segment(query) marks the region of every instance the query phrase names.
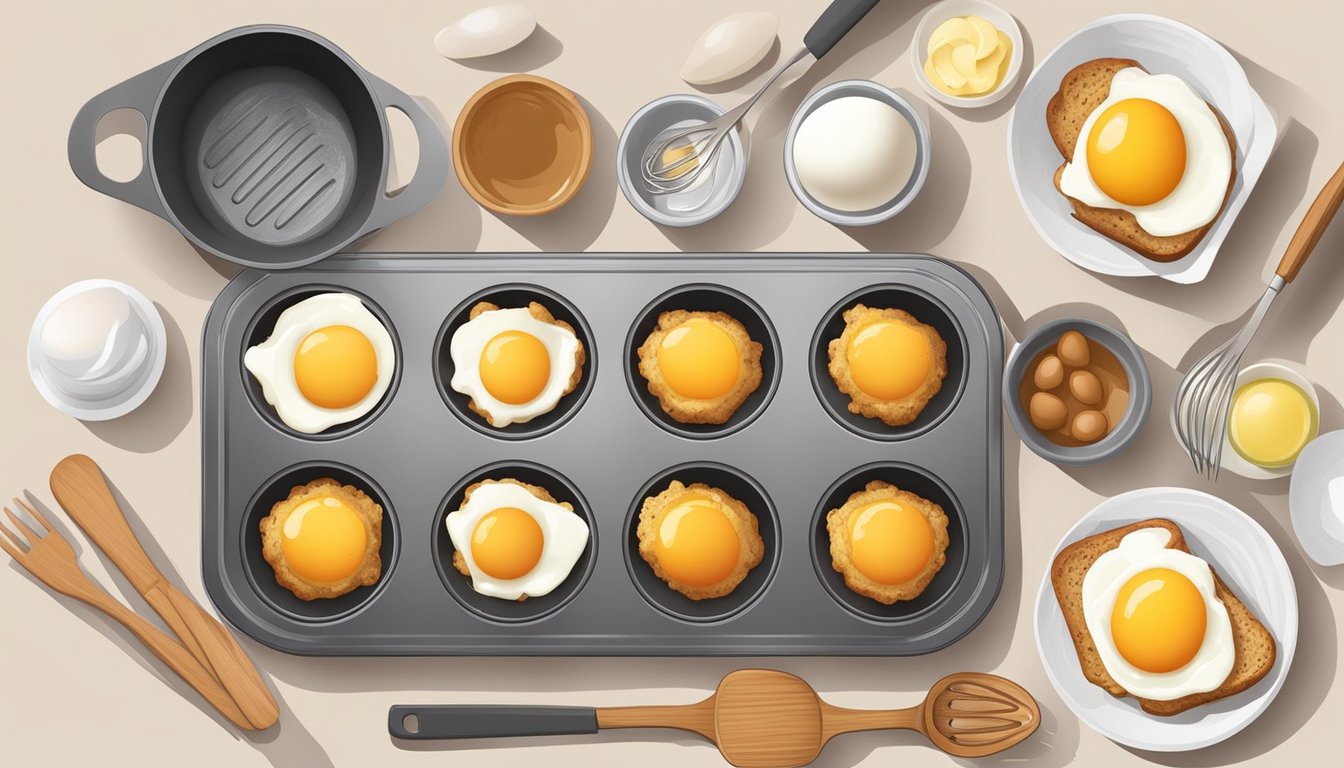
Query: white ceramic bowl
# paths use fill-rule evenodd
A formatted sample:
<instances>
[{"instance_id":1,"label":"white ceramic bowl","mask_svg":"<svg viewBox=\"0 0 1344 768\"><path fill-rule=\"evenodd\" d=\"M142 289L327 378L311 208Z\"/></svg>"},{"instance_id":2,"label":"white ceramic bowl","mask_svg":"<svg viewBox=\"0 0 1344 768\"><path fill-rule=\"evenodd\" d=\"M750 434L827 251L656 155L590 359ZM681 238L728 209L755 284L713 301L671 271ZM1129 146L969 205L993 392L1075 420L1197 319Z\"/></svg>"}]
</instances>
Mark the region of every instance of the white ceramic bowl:
<instances>
[{"instance_id":1,"label":"white ceramic bowl","mask_svg":"<svg viewBox=\"0 0 1344 768\"><path fill-rule=\"evenodd\" d=\"M958 108L978 108L998 102L1010 91L1020 76L1023 58L1023 40L1020 26L1012 15L998 6L984 0L944 0L930 7L923 16L915 32L911 47L911 58L917 79L929 96L946 105ZM984 18L1009 37L1013 45L1007 70L1003 79L994 90L980 96L955 96L945 93L928 80L924 68L929 40L938 26L948 19L973 15Z\"/></svg>"},{"instance_id":2,"label":"white ceramic bowl","mask_svg":"<svg viewBox=\"0 0 1344 768\"><path fill-rule=\"evenodd\" d=\"M1009 172L1027 217L1045 242L1075 265L1098 273L1121 276L1156 275L1181 284L1202 281L1262 171L1275 144L1277 129L1266 105L1252 89L1238 61L1216 41L1182 23L1152 15L1124 14L1100 18L1069 36L1045 56L1024 87L1012 111L1008 133ZM1064 75L1078 64L1101 57L1131 57L1152 72L1180 76L1225 116L1236 138L1236 177L1231 196L1211 229L1190 254L1168 264L1149 260L1073 219L1068 201L1054 188L1053 175L1064 160L1051 139L1045 121L1046 107Z\"/></svg>"},{"instance_id":3,"label":"white ceramic bowl","mask_svg":"<svg viewBox=\"0 0 1344 768\"><path fill-rule=\"evenodd\" d=\"M1281 551L1261 525L1234 506L1209 494L1182 488L1146 488L1111 497L1091 510L1066 534L1055 551L1088 536L1156 516L1174 521L1182 530L1192 553L1208 562L1228 586L1270 630L1277 644L1275 664L1264 678L1243 692L1165 718L1145 713L1133 697L1115 697L1084 679L1070 635L1054 594L1047 562L1033 613L1038 651L1049 680L1063 701L1078 718L1109 739L1137 749L1170 752L1198 749L1223 741L1252 723L1269 706L1285 682L1294 655L1298 631L1298 609L1294 581Z\"/></svg>"},{"instance_id":4,"label":"white ceramic bowl","mask_svg":"<svg viewBox=\"0 0 1344 768\"><path fill-rule=\"evenodd\" d=\"M72 284L59 291L39 310L30 333L27 352L27 360L30 377L41 395L55 408L65 414L84 421L103 421L126 415L142 404L158 384L165 364L167 341L164 323L153 303L142 293L130 285L113 280L91 279ZM127 296L144 332L143 350L138 347L133 351L133 363L111 373L106 379L90 386L84 386L72 380L59 383L47 379L60 374L44 358L41 341L41 331L47 319L56 307L72 296L81 292L106 287L116 288Z\"/></svg>"},{"instance_id":5,"label":"white ceramic bowl","mask_svg":"<svg viewBox=\"0 0 1344 768\"><path fill-rule=\"evenodd\" d=\"M1344 482L1344 429L1321 435L1303 450L1294 466L1289 495L1291 518L1300 545L1307 555L1321 565L1330 566L1344 564L1344 507L1331 508L1329 490L1331 483Z\"/></svg>"}]
</instances>

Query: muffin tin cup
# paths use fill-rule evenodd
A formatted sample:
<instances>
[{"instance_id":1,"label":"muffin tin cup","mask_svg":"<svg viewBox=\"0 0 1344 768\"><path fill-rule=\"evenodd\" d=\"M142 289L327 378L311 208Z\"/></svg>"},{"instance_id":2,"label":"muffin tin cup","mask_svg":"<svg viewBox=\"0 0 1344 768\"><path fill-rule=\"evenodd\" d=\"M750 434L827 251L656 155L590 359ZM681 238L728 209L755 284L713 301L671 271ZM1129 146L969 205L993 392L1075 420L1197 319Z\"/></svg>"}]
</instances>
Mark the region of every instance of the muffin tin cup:
<instances>
[{"instance_id":1,"label":"muffin tin cup","mask_svg":"<svg viewBox=\"0 0 1344 768\"><path fill-rule=\"evenodd\" d=\"M950 488L934 475L913 465L899 462L878 462L854 469L838 479L826 490L816 508L812 520L811 554L818 577L829 595L845 609L866 620L895 625L910 623L929 611L952 594L968 567L967 537L969 528L964 510ZM843 575L833 568L827 520L829 511L842 507L852 494L862 491L868 483L876 480L883 481L938 504L947 516L949 541L945 554L946 561L927 586L916 598L887 605L852 590L846 585Z\"/></svg>"},{"instance_id":2,"label":"muffin tin cup","mask_svg":"<svg viewBox=\"0 0 1344 768\"><path fill-rule=\"evenodd\" d=\"M688 462L664 470L645 483L635 495L627 512L624 533L626 567L638 591L651 605L674 619L695 624L727 621L747 610L768 590L779 565L780 551L780 522L775 506L760 483L744 473L726 465L712 462ZM744 504L756 518L765 551L761 562L753 568L731 593L717 598L693 600L674 590L657 576L639 552L638 523L644 500L665 491L674 480L687 485L702 483L721 490Z\"/></svg>"},{"instance_id":3,"label":"muffin tin cup","mask_svg":"<svg viewBox=\"0 0 1344 768\"><path fill-rule=\"evenodd\" d=\"M597 356L592 332L578 308L558 293L540 286L522 283L509 283L490 287L476 292L455 307L445 321L434 343L434 379L442 397L454 414L470 427L487 436L503 440L521 440L539 437L559 428L580 410L591 392L596 376ZM582 376L575 389L562 397L554 409L524 422L516 422L503 427L492 427L484 417L468 408L471 397L451 389L450 383L455 369L449 350L453 334L468 321L471 308L481 301L493 303L503 309L526 308L533 301L540 303L557 319L569 324L582 344L586 355Z\"/></svg>"},{"instance_id":4,"label":"muffin tin cup","mask_svg":"<svg viewBox=\"0 0 1344 768\"><path fill-rule=\"evenodd\" d=\"M837 423L856 434L873 440L896 441L916 437L933 429L957 406L967 386L967 345L962 326L945 305L927 293L908 286L888 284L857 290L838 302L826 313L813 335L810 352L810 371L813 388L824 409ZM840 338L845 328L843 313L859 303L875 309L895 308L906 311L917 320L934 328L946 344L947 372L938 391L913 421L903 426L891 426L876 418L871 418L849 411L851 397L840 390L828 369L830 341Z\"/></svg>"},{"instance_id":5,"label":"muffin tin cup","mask_svg":"<svg viewBox=\"0 0 1344 768\"><path fill-rule=\"evenodd\" d=\"M389 580L398 560L400 546L397 520L385 492L370 476L354 468L333 462L309 461L286 468L270 478L260 487L245 507L240 545L247 579L255 593L274 610L296 621L314 623L330 623L349 618L376 600ZM345 485L351 485L361 490L382 507L380 560L382 570L375 585L359 587L340 597L304 601L277 582L274 571L262 556L262 543L259 525L277 503L287 499L292 488L320 478L331 478Z\"/></svg>"},{"instance_id":6,"label":"muffin tin cup","mask_svg":"<svg viewBox=\"0 0 1344 768\"><path fill-rule=\"evenodd\" d=\"M896 254L361 254L334 257L315 267L278 273L243 271L215 299L202 332L202 573L206 591L225 620L259 642L284 652L311 655L739 656L802 655L904 656L931 653L963 637L989 612L1003 576L1002 387L1003 341L998 317L983 290L957 267L932 257ZM253 319L282 297L313 289L351 291L383 310L399 337L401 379L374 422L336 439L301 440L279 429L255 407L240 360ZM774 351L774 369L759 389L764 404L747 425L719 439L694 439L671 431L640 408L628 364L633 327L651 305L691 287L749 299L732 313L748 325L758 313L774 328L757 339ZM873 606L850 607L820 579L815 545L817 504L836 479L877 462L910 466L910 473L893 481L942 503L965 535L953 543L948 575L962 562L960 578L905 617L885 617ZM518 289L559 313L572 311L591 357L583 389L560 401L574 410L562 422L525 439L508 439L454 409L443 391L442 347L451 319L482 297L513 306L500 292ZM964 366L945 386L960 393L924 429L893 439L873 439L837 422L819 399L809 347L823 319L857 298L877 302L882 290L922 304L899 303L927 323L939 308L948 315L946 337ZM454 568L443 519L470 480L486 475L534 482L576 505L589 521L594 544L567 584L547 596L518 603L479 596ZM296 483L339 470L388 508L390 554L380 584L342 602L291 603L261 560L256 521ZM714 483L751 506L763 534L766 557L729 596L701 601L679 599L631 547L634 507L673 478ZM312 470L284 480L276 478L298 467Z\"/></svg>"},{"instance_id":7,"label":"muffin tin cup","mask_svg":"<svg viewBox=\"0 0 1344 768\"><path fill-rule=\"evenodd\" d=\"M564 476L539 464L523 461L501 461L478 468L456 483L448 493L433 519L432 539L434 564L444 586L454 599L474 615L486 620L509 624L523 623L541 620L559 611L574 599L591 575L596 561L597 541L597 525L591 508L578 488ZM553 590L545 595L528 597L525 601L508 600L482 594L473 589L471 580L453 566L454 547L445 523L447 515L461 506L468 486L486 479L500 480L510 478L546 489L557 501L572 504L575 513L583 518L589 529L589 536L584 550L565 579Z\"/></svg>"},{"instance_id":8,"label":"muffin tin cup","mask_svg":"<svg viewBox=\"0 0 1344 768\"><path fill-rule=\"evenodd\" d=\"M259 415L278 430L301 440L322 441L343 438L362 430L376 420L394 398L400 382L405 359L397 331L386 311L369 297L357 291L335 285L318 283L305 285L281 292L263 306L250 320L243 341L238 350L238 366L248 398ZM395 357L393 374L387 389L378 402L369 412L349 422L334 425L318 433L304 433L289 426L281 419L275 407L266 401L260 382L242 363L243 357L249 348L261 344L272 335L278 318L284 311L306 299L326 293L346 293L356 296L387 330L391 338Z\"/></svg>"},{"instance_id":9,"label":"muffin tin cup","mask_svg":"<svg viewBox=\"0 0 1344 768\"><path fill-rule=\"evenodd\" d=\"M758 304L740 292L721 285L707 284L690 284L669 290L646 305L636 318L626 339L625 370L629 389L641 411L656 424L674 435L691 439L712 439L726 436L745 428L765 411L779 385L781 373L781 356L778 336L769 318ZM647 379L639 372L639 348L656 328L661 313L676 310L724 312L742 323L751 339L762 344L761 366L762 381L723 425L680 423L664 411L657 397L650 393Z\"/></svg>"}]
</instances>

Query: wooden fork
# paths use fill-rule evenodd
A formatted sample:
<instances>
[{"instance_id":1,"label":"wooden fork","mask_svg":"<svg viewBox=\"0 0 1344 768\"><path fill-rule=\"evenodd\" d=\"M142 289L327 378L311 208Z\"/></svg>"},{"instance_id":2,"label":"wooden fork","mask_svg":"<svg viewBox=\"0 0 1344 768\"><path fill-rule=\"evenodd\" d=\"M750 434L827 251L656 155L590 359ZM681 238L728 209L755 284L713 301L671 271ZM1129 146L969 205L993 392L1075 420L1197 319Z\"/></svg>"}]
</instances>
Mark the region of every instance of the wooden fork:
<instances>
[{"instance_id":1,"label":"wooden fork","mask_svg":"<svg viewBox=\"0 0 1344 768\"><path fill-rule=\"evenodd\" d=\"M255 729L233 699L207 669L178 642L115 599L82 571L71 546L34 507L16 497L13 502L43 528L45 533L36 532L6 506L3 511L17 533L0 522L0 530L8 541L0 539L0 547L18 563L52 589L97 608L122 624L136 636L161 660L197 691L225 717L240 728L250 730Z\"/></svg>"}]
</instances>

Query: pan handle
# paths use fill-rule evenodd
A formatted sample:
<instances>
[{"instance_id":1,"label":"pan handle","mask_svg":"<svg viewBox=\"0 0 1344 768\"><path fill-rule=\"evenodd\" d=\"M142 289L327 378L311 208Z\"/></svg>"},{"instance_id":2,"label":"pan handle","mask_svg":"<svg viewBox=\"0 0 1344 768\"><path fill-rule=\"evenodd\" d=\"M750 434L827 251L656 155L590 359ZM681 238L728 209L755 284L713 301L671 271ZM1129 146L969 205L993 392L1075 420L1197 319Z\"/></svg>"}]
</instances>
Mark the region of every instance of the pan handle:
<instances>
[{"instance_id":1,"label":"pan handle","mask_svg":"<svg viewBox=\"0 0 1344 768\"><path fill-rule=\"evenodd\" d=\"M389 710L388 730L393 737L411 740L448 739L587 734L598 733L597 711L590 707L556 706L461 705L394 705ZM416 725L413 731L407 724L407 716L414 716Z\"/></svg>"},{"instance_id":2,"label":"pan handle","mask_svg":"<svg viewBox=\"0 0 1344 768\"><path fill-rule=\"evenodd\" d=\"M449 159L446 141L436 122L410 95L369 73L381 109L392 108L399 110L409 118L416 131L419 145L418 164L413 178L395 195L390 196L381 188L364 229L365 234L371 233L426 206L438 196L447 178ZM385 175L382 181L385 188L386 180Z\"/></svg>"},{"instance_id":3,"label":"pan handle","mask_svg":"<svg viewBox=\"0 0 1344 768\"><path fill-rule=\"evenodd\" d=\"M99 170L96 159L97 129L102 117L115 110L125 108L133 109L143 116L147 126L158 95L179 60L173 59L133 77L96 95L81 108L75 117L69 134L67 148L70 166L79 180L92 189L143 209L162 218L167 218L164 206L155 187L149 167L148 136L141 142L142 164L140 173L133 179L123 182L110 179Z\"/></svg>"}]
</instances>

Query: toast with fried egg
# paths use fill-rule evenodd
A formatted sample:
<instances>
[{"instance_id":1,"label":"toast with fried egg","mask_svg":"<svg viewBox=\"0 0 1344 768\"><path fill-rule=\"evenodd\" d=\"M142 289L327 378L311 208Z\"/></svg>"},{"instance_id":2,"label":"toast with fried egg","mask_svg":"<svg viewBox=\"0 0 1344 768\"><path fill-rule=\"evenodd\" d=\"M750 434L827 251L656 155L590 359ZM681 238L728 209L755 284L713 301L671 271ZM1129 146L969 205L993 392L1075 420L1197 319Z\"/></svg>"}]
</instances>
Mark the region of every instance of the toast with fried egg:
<instances>
[{"instance_id":1,"label":"toast with fried egg","mask_svg":"<svg viewBox=\"0 0 1344 768\"><path fill-rule=\"evenodd\" d=\"M1051 138L1065 160L1054 174L1054 186L1071 203L1074 218L1090 228L1153 261L1170 262L1182 258L1194 249L1217 221L1218 215L1201 227L1173 236L1155 236L1144 230L1132 213L1122 210L1090 206L1064 193L1061 187L1061 178L1065 167L1073 155L1086 119L1108 98L1115 73L1127 68L1143 68L1139 61L1123 58L1099 58L1077 65L1064 76L1057 91L1047 105L1046 122ZM1236 142L1231 127L1218 109L1209 103L1209 108L1218 119L1233 157L1233 161L1222 206L1226 207L1236 180Z\"/></svg>"},{"instance_id":2,"label":"toast with fried egg","mask_svg":"<svg viewBox=\"0 0 1344 768\"><path fill-rule=\"evenodd\" d=\"M1142 529L1155 527L1165 529L1171 535L1166 547L1189 552L1183 533L1174 522L1164 519L1151 519L1090 536L1067 546L1055 557L1051 569L1052 586L1069 630L1085 679L1117 697L1131 695L1111 677L1104 666L1085 622L1082 591L1084 576L1101 555L1116 548L1127 534ZM1246 605L1230 591L1214 570L1215 594L1228 610L1231 621L1235 658L1230 675L1214 690L1163 701L1136 697L1144 711L1154 715L1169 716L1243 691L1262 679L1273 666L1277 654L1274 637Z\"/></svg>"}]
</instances>

